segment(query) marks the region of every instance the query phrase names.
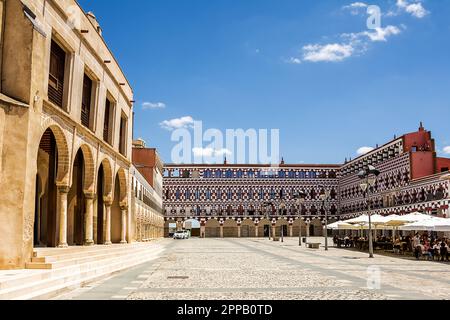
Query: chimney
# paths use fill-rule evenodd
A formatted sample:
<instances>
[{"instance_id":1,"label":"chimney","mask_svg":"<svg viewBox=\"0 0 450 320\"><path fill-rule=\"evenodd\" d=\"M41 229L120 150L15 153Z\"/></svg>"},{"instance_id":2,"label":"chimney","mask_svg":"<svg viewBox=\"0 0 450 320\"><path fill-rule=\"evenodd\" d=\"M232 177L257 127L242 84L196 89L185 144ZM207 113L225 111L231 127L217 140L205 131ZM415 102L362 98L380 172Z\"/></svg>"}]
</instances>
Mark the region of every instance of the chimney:
<instances>
[{"instance_id":1,"label":"chimney","mask_svg":"<svg viewBox=\"0 0 450 320\"><path fill-rule=\"evenodd\" d=\"M145 141L144 140L140 138L140 139L135 140L132 142L133 148L140 149L144 149L146 145Z\"/></svg>"},{"instance_id":2,"label":"chimney","mask_svg":"<svg viewBox=\"0 0 450 320\"><path fill-rule=\"evenodd\" d=\"M88 18L91 22L96 30L99 34L101 37L102 35L102 30L100 26L98 20L97 22L96 16L92 13L94 12L89 12L86 14Z\"/></svg>"}]
</instances>

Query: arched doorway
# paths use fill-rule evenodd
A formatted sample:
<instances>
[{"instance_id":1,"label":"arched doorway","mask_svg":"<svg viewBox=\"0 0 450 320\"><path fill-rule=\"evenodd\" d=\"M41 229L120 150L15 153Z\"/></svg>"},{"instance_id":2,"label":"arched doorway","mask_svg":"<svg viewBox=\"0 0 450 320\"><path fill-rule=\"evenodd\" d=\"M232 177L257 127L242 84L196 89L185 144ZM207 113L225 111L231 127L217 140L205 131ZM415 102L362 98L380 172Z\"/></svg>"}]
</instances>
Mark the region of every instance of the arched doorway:
<instances>
[{"instance_id":1,"label":"arched doorway","mask_svg":"<svg viewBox=\"0 0 450 320\"><path fill-rule=\"evenodd\" d=\"M223 234L224 238L237 238L238 236L238 227L237 222L233 219L228 219L224 222L223 227Z\"/></svg>"},{"instance_id":2,"label":"arched doorway","mask_svg":"<svg viewBox=\"0 0 450 320\"><path fill-rule=\"evenodd\" d=\"M85 172L85 162L82 150L80 149L77 153L73 164L72 179L72 185L68 194L68 216L67 241L69 245L84 245L85 233L84 227L85 223L86 201L83 186L83 179Z\"/></svg>"},{"instance_id":3,"label":"arched doorway","mask_svg":"<svg viewBox=\"0 0 450 320\"><path fill-rule=\"evenodd\" d=\"M105 175L103 164L101 164L98 171L97 182L97 220L96 227L97 225L96 240L96 244L103 244L105 241L104 237L105 223L104 193Z\"/></svg>"},{"instance_id":4,"label":"arched doorway","mask_svg":"<svg viewBox=\"0 0 450 320\"><path fill-rule=\"evenodd\" d=\"M284 238L289 236L289 223L287 220L283 219L279 219L276 224L275 230L276 236L277 237L281 237L282 233Z\"/></svg>"},{"instance_id":5,"label":"arched doorway","mask_svg":"<svg viewBox=\"0 0 450 320\"><path fill-rule=\"evenodd\" d=\"M258 237L269 237L270 233L271 235L271 231L272 223L267 219L262 219L259 221L258 228Z\"/></svg>"},{"instance_id":6,"label":"arched doorway","mask_svg":"<svg viewBox=\"0 0 450 320\"><path fill-rule=\"evenodd\" d=\"M206 222L205 229L205 234L206 238L219 238L220 236L220 223L215 219L211 219Z\"/></svg>"},{"instance_id":7,"label":"arched doorway","mask_svg":"<svg viewBox=\"0 0 450 320\"><path fill-rule=\"evenodd\" d=\"M36 193L35 199L34 246L49 247L56 247L57 243L57 187L56 183L58 170L58 149L55 135L51 129L47 129L44 133L40 141L37 158Z\"/></svg>"},{"instance_id":8,"label":"arched doorway","mask_svg":"<svg viewBox=\"0 0 450 320\"><path fill-rule=\"evenodd\" d=\"M120 243L121 241L121 216L122 214L120 206L120 184L119 177L120 176L116 175L114 186L114 200L112 204L111 211L111 239L112 243Z\"/></svg>"},{"instance_id":9,"label":"arched doorway","mask_svg":"<svg viewBox=\"0 0 450 320\"><path fill-rule=\"evenodd\" d=\"M245 238L250 237L255 237L256 235L256 229L254 221L251 219L245 219L241 224L241 237Z\"/></svg>"},{"instance_id":10,"label":"arched doorway","mask_svg":"<svg viewBox=\"0 0 450 320\"><path fill-rule=\"evenodd\" d=\"M200 228L201 226L199 221L195 219L189 219L184 222L184 229L190 231L191 236L194 237L200 237Z\"/></svg>"}]
</instances>

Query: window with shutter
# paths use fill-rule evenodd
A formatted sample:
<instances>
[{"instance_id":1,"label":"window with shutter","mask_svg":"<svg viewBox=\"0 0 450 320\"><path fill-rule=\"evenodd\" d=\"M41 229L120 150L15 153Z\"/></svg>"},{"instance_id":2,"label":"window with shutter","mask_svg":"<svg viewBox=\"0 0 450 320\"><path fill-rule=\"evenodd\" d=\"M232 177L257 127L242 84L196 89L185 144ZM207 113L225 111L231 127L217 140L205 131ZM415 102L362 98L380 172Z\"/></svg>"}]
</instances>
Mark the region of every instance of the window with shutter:
<instances>
[{"instance_id":1,"label":"window with shutter","mask_svg":"<svg viewBox=\"0 0 450 320\"><path fill-rule=\"evenodd\" d=\"M126 137L127 121L125 117L123 116L121 117L120 126L120 131L119 147L119 151L122 155L126 156L126 149L125 151L126 145Z\"/></svg>"},{"instance_id":2,"label":"window with shutter","mask_svg":"<svg viewBox=\"0 0 450 320\"><path fill-rule=\"evenodd\" d=\"M110 138L111 136L110 130L111 126L111 122L110 118L111 112L111 103L109 99L106 99L105 109L104 124L103 133L103 137L104 141L110 144L111 144Z\"/></svg>"},{"instance_id":3,"label":"window with shutter","mask_svg":"<svg viewBox=\"0 0 450 320\"><path fill-rule=\"evenodd\" d=\"M49 73L48 96L50 101L58 106L62 108L63 106L64 84L64 77L66 54L64 50L54 41L52 39L51 45L50 62Z\"/></svg>"},{"instance_id":4,"label":"window with shutter","mask_svg":"<svg viewBox=\"0 0 450 320\"><path fill-rule=\"evenodd\" d=\"M81 119L81 123L85 126L89 128L90 126L90 114L91 104L92 84L92 80L86 75L84 75L83 86L82 100Z\"/></svg>"}]
</instances>

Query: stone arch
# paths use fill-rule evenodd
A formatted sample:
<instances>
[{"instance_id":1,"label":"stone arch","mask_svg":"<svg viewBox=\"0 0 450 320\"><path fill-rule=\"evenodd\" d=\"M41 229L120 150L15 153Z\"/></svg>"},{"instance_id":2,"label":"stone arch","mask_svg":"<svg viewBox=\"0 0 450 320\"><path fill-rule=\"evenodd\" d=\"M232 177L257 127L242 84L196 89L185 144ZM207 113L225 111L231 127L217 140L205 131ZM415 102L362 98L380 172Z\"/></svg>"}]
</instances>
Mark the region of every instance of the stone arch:
<instances>
[{"instance_id":1,"label":"stone arch","mask_svg":"<svg viewBox=\"0 0 450 320\"><path fill-rule=\"evenodd\" d=\"M207 221L205 225L205 237L210 238L216 238L220 237L220 224L218 220L215 219L211 219Z\"/></svg>"},{"instance_id":2,"label":"stone arch","mask_svg":"<svg viewBox=\"0 0 450 320\"><path fill-rule=\"evenodd\" d=\"M237 222L233 219L228 219L224 222L223 227L223 236L226 238L237 238L238 236L238 226Z\"/></svg>"},{"instance_id":3,"label":"stone arch","mask_svg":"<svg viewBox=\"0 0 450 320\"><path fill-rule=\"evenodd\" d=\"M55 138L58 152L58 163L56 181L57 184L67 186L69 185L69 174L71 166L70 163L70 154L68 144L68 140L63 130L60 126L56 124L52 124L44 129L40 134L38 143L36 145L39 150L40 143L46 131L50 130L53 134ZM36 154L38 153L36 150Z\"/></svg>"},{"instance_id":4,"label":"stone arch","mask_svg":"<svg viewBox=\"0 0 450 320\"><path fill-rule=\"evenodd\" d=\"M307 232L307 227L306 222L302 219L298 219L293 222L293 235L294 237L298 237L300 235L299 232L301 229L301 234L304 238L306 236Z\"/></svg>"},{"instance_id":5,"label":"stone arch","mask_svg":"<svg viewBox=\"0 0 450 320\"><path fill-rule=\"evenodd\" d=\"M268 237L269 235L269 231L271 234L272 222L267 219L261 219L258 224L258 237Z\"/></svg>"},{"instance_id":6,"label":"stone arch","mask_svg":"<svg viewBox=\"0 0 450 320\"><path fill-rule=\"evenodd\" d=\"M175 219L170 219L166 221L165 221L163 225L164 231L164 237L170 237L170 226L171 224L175 224L177 223Z\"/></svg>"},{"instance_id":7,"label":"stone arch","mask_svg":"<svg viewBox=\"0 0 450 320\"><path fill-rule=\"evenodd\" d=\"M113 179L114 177L111 163L108 158L105 157L100 163L98 167L103 166L104 174L104 189L103 196L106 197L111 196L112 198L113 188Z\"/></svg>"},{"instance_id":8,"label":"stone arch","mask_svg":"<svg viewBox=\"0 0 450 320\"><path fill-rule=\"evenodd\" d=\"M243 238L250 237L256 237L256 227L254 221L251 219L244 219L241 224L241 237L245 237Z\"/></svg>"},{"instance_id":9,"label":"stone arch","mask_svg":"<svg viewBox=\"0 0 450 320\"><path fill-rule=\"evenodd\" d=\"M77 150L76 155L80 151L82 152L84 161L84 169L83 184L83 188L85 193L94 193L95 187L94 182L97 175L95 171L95 166L93 154L91 147L86 144L82 144Z\"/></svg>"},{"instance_id":10,"label":"stone arch","mask_svg":"<svg viewBox=\"0 0 450 320\"><path fill-rule=\"evenodd\" d=\"M324 236L324 227L322 221L319 219L314 219L311 221L310 228L310 236L315 237L319 237Z\"/></svg>"},{"instance_id":11,"label":"stone arch","mask_svg":"<svg viewBox=\"0 0 450 320\"><path fill-rule=\"evenodd\" d=\"M119 185L118 187L119 193L118 195L114 195L114 197L118 197L121 204L122 205L126 205L127 203L127 197L128 193L127 184L127 175L125 169L121 168L119 168L116 175L118 179Z\"/></svg>"},{"instance_id":12,"label":"stone arch","mask_svg":"<svg viewBox=\"0 0 450 320\"><path fill-rule=\"evenodd\" d=\"M281 232L283 227L283 236L286 237L289 235L289 221L285 219L279 219L276 223L275 228L275 232L277 237L281 237Z\"/></svg>"}]
</instances>

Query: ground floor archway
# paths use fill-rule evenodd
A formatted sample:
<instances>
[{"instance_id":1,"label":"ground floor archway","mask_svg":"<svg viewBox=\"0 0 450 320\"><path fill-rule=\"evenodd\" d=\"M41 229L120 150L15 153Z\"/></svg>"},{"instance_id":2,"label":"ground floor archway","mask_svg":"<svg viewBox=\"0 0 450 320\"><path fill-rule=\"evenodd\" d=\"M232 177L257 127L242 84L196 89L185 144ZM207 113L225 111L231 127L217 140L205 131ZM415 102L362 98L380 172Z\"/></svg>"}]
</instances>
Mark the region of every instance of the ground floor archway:
<instances>
[{"instance_id":1,"label":"ground floor archway","mask_svg":"<svg viewBox=\"0 0 450 320\"><path fill-rule=\"evenodd\" d=\"M229 219L225 221L223 225L223 237L226 238L236 238L239 236L238 231L238 227L237 222L233 219Z\"/></svg>"},{"instance_id":2,"label":"ground floor archway","mask_svg":"<svg viewBox=\"0 0 450 320\"><path fill-rule=\"evenodd\" d=\"M220 236L220 222L215 219L210 219L212 220L208 220L205 225L205 236L208 238L219 238Z\"/></svg>"},{"instance_id":3,"label":"ground floor archway","mask_svg":"<svg viewBox=\"0 0 450 320\"><path fill-rule=\"evenodd\" d=\"M241 226L241 237L248 238L248 237L253 238L251 237L256 237L256 229L254 221L250 219L246 219L242 221Z\"/></svg>"}]
</instances>

